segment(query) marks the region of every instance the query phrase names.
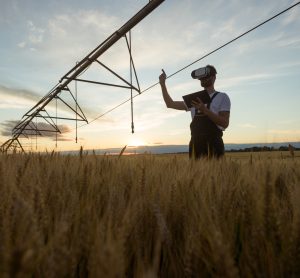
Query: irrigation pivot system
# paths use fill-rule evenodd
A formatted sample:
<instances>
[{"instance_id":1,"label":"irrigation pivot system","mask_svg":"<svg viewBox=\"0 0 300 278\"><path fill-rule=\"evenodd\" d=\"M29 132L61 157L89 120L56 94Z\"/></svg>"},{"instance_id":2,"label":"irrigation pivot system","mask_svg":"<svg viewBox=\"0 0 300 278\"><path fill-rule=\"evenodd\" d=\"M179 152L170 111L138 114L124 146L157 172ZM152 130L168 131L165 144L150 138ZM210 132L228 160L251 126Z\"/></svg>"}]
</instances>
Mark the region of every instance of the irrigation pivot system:
<instances>
[{"instance_id":1,"label":"irrigation pivot system","mask_svg":"<svg viewBox=\"0 0 300 278\"><path fill-rule=\"evenodd\" d=\"M85 82L98 85L113 86L131 90L131 100L134 91L141 93L137 75L132 55L131 46L131 29L135 26L161 4L165 0L151 0L135 15L120 28L111 35L85 57L79 62L60 79L58 84L53 87L44 97L23 116L21 121L16 124L12 131L12 138L3 143L0 148L2 152L19 149L24 152L24 149L19 139L22 137L28 138L31 136L42 136L45 134L56 133L54 134L62 133L56 121L60 119L76 121L76 142L77 140L77 121L83 121L88 123L86 116L80 107L77 100L77 95L72 92L69 85L72 82ZM130 58L130 81L126 80L100 61L99 57L103 54L118 41L123 37L125 38ZM79 78L80 75L87 70L92 63L96 63L114 75L123 82L123 85L113 84ZM60 117L57 115L50 115L46 108L52 101L58 102L59 101L69 108L71 112L75 114L75 117ZM132 129L134 133L133 114L133 110L131 105ZM72 104L65 100L66 97L71 97ZM133 86L133 74L135 79L137 86Z\"/></svg>"}]
</instances>

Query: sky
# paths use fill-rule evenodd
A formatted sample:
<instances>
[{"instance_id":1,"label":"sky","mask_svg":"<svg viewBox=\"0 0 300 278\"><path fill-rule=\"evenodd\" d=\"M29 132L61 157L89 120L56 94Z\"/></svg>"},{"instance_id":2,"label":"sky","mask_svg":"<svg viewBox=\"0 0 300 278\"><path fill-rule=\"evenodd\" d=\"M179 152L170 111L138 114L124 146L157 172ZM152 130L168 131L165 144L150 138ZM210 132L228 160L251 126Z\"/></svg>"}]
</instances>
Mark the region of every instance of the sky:
<instances>
[{"instance_id":1,"label":"sky","mask_svg":"<svg viewBox=\"0 0 300 278\"><path fill-rule=\"evenodd\" d=\"M84 0L0 0L0 144L11 138L11 129L38 101L48 93L71 68L125 23L149 2L142 0ZM300 77L300 4L270 22L168 79L167 84L169 93L174 100L182 100L183 95L201 90L199 81L191 78L191 71L208 64L214 65L218 71L215 90L227 93L231 101L230 126L225 130L223 138L225 143L267 143L300 141ZM244 0L203 0L165 0L162 4L132 29L132 55L142 91L157 82L162 69L170 75L267 19L298 2L287 0ZM57 125L63 133L56 136L31 137L20 140L26 150L76 150L82 146L86 149L96 149L134 145L183 145L189 142L191 116L189 112L167 109L163 100L159 84L133 99L133 114L135 133L131 134L131 110L130 101L95 121L101 115L130 97L130 90L77 82L78 103L90 123L79 122L77 132L78 139L76 144L76 126L74 121L58 121ZM122 38L98 59L127 80L130 76L129 57L125 39ZM121 81L94 62L80 78L117 84ZM51 102L47 107L48 114L75 117L62 103ZM62 92L65 101L72 101L68 92ZM74 82L69 86L74 95L76 87ZM43 122L36 122L42 128Z\"/></svg>"}]
</instances>

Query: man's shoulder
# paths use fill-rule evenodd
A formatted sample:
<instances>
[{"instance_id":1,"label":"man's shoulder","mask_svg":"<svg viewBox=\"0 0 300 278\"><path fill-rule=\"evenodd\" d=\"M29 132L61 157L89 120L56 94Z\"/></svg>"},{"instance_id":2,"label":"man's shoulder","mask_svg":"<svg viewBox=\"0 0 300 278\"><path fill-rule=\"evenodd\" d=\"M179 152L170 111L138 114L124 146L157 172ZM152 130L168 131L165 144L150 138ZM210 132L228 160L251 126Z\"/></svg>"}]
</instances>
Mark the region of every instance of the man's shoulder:
<instances>
[{"instance_id":1,"label":"man's shoulder","mask_svg":"<svg viewBox=\"0 0 300 278\"><path fill-rule=\"evenodd\" d=\"M229 97L227 94L227 93L220 91L216 91L220 97Z\"/></svg>"},{"instance_id":2,"label":"man's shoulder","mask_svg":"<svg viewBox=\"0 0 300 278\"><path fill-rule=\"evenodd\" d=\"M220 111L230 111L231 103L231 101L228 95L224 92L217 91L220 93L216 96L216 103L218 103Z\"/></svg>"},{"instance_id":3,"label":"man's shoulder","mask_svg":"<svg viewBox=\"0 0 300 278\"><path fill-rule=\"evenodd\" d=\"M219 100L217 101L230 101L230 99L228 95L227 94L227 93L219 91L217 91L218 93L219 94L215 97Z\"/></svg>"}]
</instances>

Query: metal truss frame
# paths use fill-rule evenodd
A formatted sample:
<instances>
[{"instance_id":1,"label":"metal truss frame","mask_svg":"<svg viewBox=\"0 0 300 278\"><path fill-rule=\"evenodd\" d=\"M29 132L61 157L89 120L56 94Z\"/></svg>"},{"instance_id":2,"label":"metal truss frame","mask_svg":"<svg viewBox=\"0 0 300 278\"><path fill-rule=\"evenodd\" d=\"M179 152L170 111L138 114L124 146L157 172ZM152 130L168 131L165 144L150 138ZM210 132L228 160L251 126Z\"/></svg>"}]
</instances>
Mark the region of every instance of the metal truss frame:
<instances>
[{"instance_id":1,"label":"metal truss frame","mask_svg":"<svg viewBox=\"0 0 300 278\"><path fill-rule=\"evenodd\" d=\"M134 16L119 29L111 35L66 73L52 89L34 106L23 116L21 121L12 129L12 138L3 143L0 147L0 152L6 152L10 150L16 151L18 149L25 153L25 151L19 139L22 137L28 138L31 136L42 136L47 133L62 133L57 124L57 120L69 120L76 121L76 143L77 141L77 121L83 121L89 123L77 101L77 82L81 82L90 83L98 85L118 87L124 89L129 89L131 92L131 122L132 133L134 132L133 113L133 90L141 94L141 91L132 55L131 29L139 23L144 18L160 5L165 0L152 0L146 5ZM128 81L100 61L99 57L118 41L123 37L125 38L130 60L130 81ZM92 63L96 63L111 73L116 77L123 82L123 85L107 83L79 78L90 66ZM65 105L75 114L75 118L63 117L59 117L56 110L56 115L50 115L46 108L49 103L54 100L57 104L58 100ZM65 100L62 94L66 92L69 93L74 103L72 105ZM75 82L76 91L75 97L68 86L71 82ZM37 120L41 118L44 122L44 126ZM133 79L135 79L136 86L133 85ZM47 128L44 127L46 123ZM75 103L75 108L73 107Z\"/></svg>"}]
</instances>

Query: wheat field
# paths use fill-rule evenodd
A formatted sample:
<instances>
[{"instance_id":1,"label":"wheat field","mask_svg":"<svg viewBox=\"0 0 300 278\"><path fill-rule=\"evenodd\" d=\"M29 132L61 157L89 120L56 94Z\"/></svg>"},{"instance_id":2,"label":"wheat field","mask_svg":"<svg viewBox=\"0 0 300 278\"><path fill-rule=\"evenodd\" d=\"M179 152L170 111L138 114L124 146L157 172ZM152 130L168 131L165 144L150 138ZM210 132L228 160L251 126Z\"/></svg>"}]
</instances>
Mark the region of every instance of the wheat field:
<instances>
[{"instance_id":1,"label":"wheat field","mask_svg":"<svg viewBox=\"0 0 300 278\"><path fill-rule=\"evenodd\" d=\"M189 161L186 155L160 155L106 156L88 155L82 152L74 156L57 154L22 154L0 155L0 277L164 277L300 277L300 156L291 157L287 154L272 155L258 154L226 155L225 159Z\"/></svg>"}]
</instances>

